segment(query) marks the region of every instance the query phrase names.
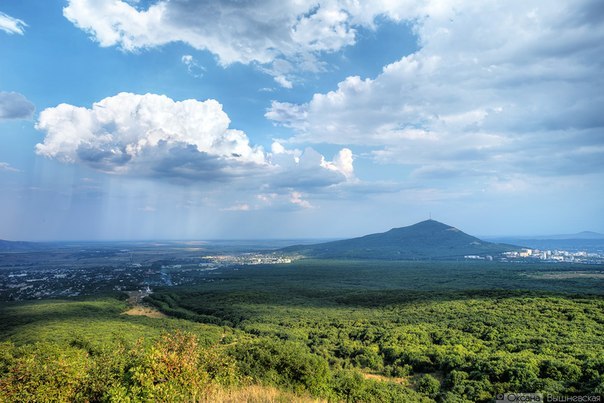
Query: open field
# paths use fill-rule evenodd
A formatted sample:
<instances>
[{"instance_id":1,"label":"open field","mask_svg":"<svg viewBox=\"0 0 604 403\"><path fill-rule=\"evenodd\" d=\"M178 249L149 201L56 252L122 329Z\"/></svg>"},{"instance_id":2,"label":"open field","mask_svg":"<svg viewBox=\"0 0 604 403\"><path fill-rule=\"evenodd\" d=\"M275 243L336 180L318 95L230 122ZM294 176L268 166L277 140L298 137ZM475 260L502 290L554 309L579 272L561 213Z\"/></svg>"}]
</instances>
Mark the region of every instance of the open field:
<instances>
[{"instance_id":1,"label":"open field","mask_svg":"<svg viewBox=\"0 0 604 403\"><path fill-rule=\"evenodd\" d=\"M555 280L557 279L561 280L568 279L579 279L583 278L594 279L604 279L604 273L600 272L581 271L569 272L543 272L534 274L530 274L529 276L537 279Z\"/></svg>"}]
</instances>

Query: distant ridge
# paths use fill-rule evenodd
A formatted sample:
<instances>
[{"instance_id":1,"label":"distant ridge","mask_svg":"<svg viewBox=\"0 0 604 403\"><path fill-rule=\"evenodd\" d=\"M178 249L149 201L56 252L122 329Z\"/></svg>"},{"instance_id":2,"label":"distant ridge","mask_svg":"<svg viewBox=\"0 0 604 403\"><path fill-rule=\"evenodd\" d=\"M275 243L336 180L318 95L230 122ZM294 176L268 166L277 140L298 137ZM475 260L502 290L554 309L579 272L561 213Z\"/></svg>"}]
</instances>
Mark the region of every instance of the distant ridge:
<instances>
[{"instance_id":1,"label":"distant ridge","mask_svg":"<svg viewBox=\"0 0 604 403\"><path fill-rule=\"evenodd\" d=\"M0 251L20 251L31 250L36 248L37 244L32 242L16 241L9 241L0 239Z\"/></svg>"},{"instance_id":2,"label":"distant ridge","mask_svg":"<svg viewBox=\"0 0 604 403\"><path fill-rule=\"evenodd\" d=\"M350 239L310 245L297 245L285 248L280 251L291 253L299 253L307 257L322 258L367 259L402 260L453 259L469 255L497 255L507 251L517 250L521 248L517 246L487 242L467 234L452 226L430 219L407 227L395 228L383 233L378 233Z\"/></svg>"},{"instance_id":3,"label":"distant ridge","mask_svg":"<svg viewBox=\"0 0 604 403\"><path fill-rule=\"evenodd\" d=\"M590 231L583 231L578 233L572 234L564 234L544 236L523 237L522 239L527 238L525 239L548 240L579 240L577 239L586 240L595 240L600 239L604 240L604 234L599 233Z\"/></svg>"}]
</instances>

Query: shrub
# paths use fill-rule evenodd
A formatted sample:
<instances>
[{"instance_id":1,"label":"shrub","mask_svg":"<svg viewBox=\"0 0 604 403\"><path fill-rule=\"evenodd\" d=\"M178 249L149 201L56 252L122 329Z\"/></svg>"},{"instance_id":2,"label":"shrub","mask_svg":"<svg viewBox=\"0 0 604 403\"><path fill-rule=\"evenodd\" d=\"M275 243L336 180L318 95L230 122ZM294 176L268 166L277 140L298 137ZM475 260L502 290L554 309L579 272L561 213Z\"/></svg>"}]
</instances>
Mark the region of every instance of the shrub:
<instances>
[{"instance_id":1,"label":"shrub","mask_svg":"<svg viewBox=\"0 0 604 403\"><path fill-rule=\"evenodd\" d=\"M433 376L429 374L425 374L420 376L416 384L418 392L425 394L429 396L433 397L437 395L440 389L440 382Z\"/></svg>"}]
</instances>

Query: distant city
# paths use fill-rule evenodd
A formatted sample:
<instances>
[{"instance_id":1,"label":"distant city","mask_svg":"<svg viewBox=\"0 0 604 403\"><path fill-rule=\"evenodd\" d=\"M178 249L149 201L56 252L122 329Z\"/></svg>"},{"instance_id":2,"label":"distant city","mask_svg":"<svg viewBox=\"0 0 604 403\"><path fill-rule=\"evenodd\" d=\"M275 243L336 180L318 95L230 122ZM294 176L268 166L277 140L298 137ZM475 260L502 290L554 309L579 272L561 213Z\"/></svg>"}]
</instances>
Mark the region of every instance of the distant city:
<instances>
[{"instance_id":1,"label":"distant city","mask_svg":"<svg viewBox=\"0 0 604 403\"><path fill-rule=\"evenodd\" d=\"M171 287L201 282L222 281L218 269L228 268L234 270L244 266L288 264L304 257L300 255L290 255L272 251L237 253L232 252L224 253L203 254L196 250L184 250L180 248L156 248L151 249L131 250L126 249L118 250L69 251L36 253L5 253L0 260L0 300L20 300L71 297L94 294L101 292L117 292L133 290L151 290L155 287ZM499 255L465 255L464 259L470 261L485 261L516 263L545 263L554 265L558 263L585 264L604 264L604 253L588 251L544 250L524 248L518 251L505 252Z\"/></svg>"},{"instance_id":2,"label":"distant city","mask_svg":"<svg viewBox=\"0 0 604 403\"><path fill-rule=\"evenodd\" d=\"M526 248L519 251L504 252L498 257L494 257L490 255L465 255L464 258L468 260L485 260L490 261L497 260L503 262L529 262L534 261L555 263L560 262L584 264L600 264L604 263L604 253L600 253L583 251L549 250L532 249Z\"/></svg>"},{"instance_id":3,"label":"distant city","mask_svg":"<svg viewBox=\"0 0 604 403\"><path fill-rule=\"evenodd\" d=\"M200 248L182 247L185 245L160 245L154 243L138 247L134 246L130 249L116 249L105 246L96 250L76 248L62 248L33 252L12 252L0 253L0 300L18 300L72 297L95 294L137 290L162 286L172 287L199 281L221 281L215 274L214 270L228 267L236 270L238 266L285 264L290 263L301 256L281 254L273 251L257 252L227 252L219 246L214 246L219 253L204 254Z\"/></svg>"}]
</instances>

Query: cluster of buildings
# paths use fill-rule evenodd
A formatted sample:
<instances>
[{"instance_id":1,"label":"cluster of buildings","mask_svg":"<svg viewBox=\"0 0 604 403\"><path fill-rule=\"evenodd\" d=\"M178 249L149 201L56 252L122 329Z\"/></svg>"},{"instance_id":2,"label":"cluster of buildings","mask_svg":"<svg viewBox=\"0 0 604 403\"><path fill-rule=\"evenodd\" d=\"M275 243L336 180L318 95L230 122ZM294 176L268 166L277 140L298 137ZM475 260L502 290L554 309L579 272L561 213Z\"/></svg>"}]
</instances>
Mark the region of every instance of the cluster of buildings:
<instances>
[{"instance_id":1,"label":"cluster of buildings","mask_svg":"<svg viewBox=\"0 0 604 403\"><path fill-rule=\"evenodd\" d=\"M604 254L592 252L580 251L549 250L530 249L526 248L519 251L505 252L502 259L503 261L510 260L527 260L534 261L557 262L577 263L588 264L599 264L604 263Z\"/></svg>"},{"instance_id":2,"label":"cluster of buildings","mask_svg":"<svg viewBox=\"0 0 604 403\"><path fill-rule=\"evenodd\" d=\"M604 253L581 251L549 250L530 249L525 248L518 251L505 252L495 258L490 255L465 255L463 259L470 260L480 260L491 261L495 260L503 262L535 262L535 261L556 263L557 262L589 264L604 264Z\"/></svg>"},{"instance_id":3,"label":"cluster of buildings","mask_svg":"<svg viewBox=\"0 0 604 403\"><path fill-rule=\"evenodd\" d=\"M292 263L294 259L290 256L272 254L248 253L247 254L233 255L214 255L204 256L203 258L207 262L199 263L199 267L206 268L208 269L231 265L249 265L272 264L287 264Z\"/></svg>"},{"instance_id":4,"label":"cluster of buildings","mask_svg":"<svg viewBox=\"0 0 604 403\"><path fill-rule=\"evenodd\" d=\"M68 267L40 267L35 269L29 268L19 268L5 269L0 272L0 300L19 300L64 297L73 297L94 292L111 290L115 284L127 289L137 286L144 277L140 272L113 267L86 268Z\"/></svg>"},{"instance_id":5,"label":"cluster of buildings","mask_svg":"<svg viewBox=\"0 0 604 403\"><path fill-rule=\"evenodd\" d=\"M493 256L489 255L484 256L476 255L465 255L464 258L470 260L482 260L493 261Z\"/></svg>"}]
</instances>

